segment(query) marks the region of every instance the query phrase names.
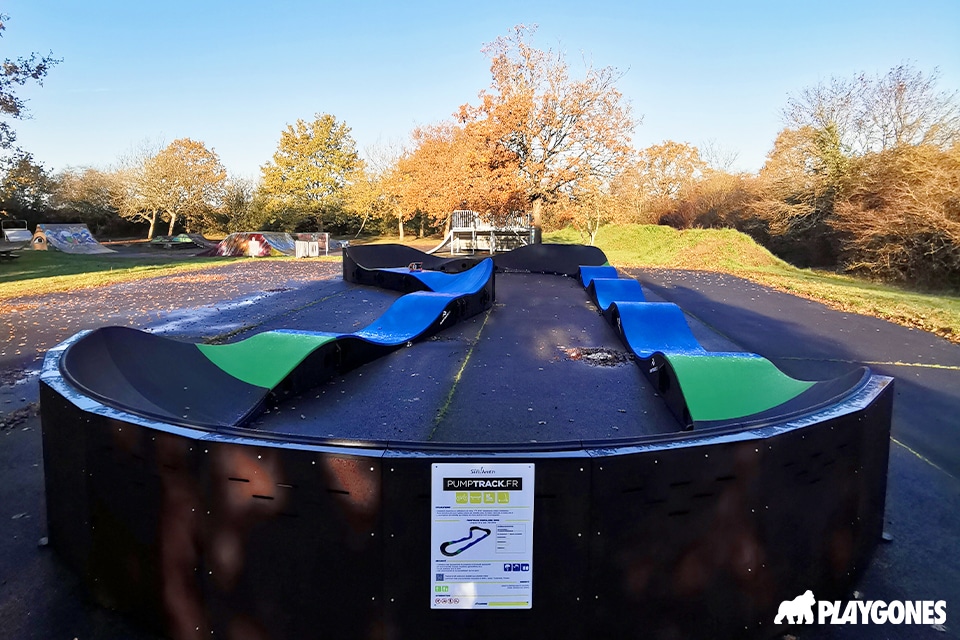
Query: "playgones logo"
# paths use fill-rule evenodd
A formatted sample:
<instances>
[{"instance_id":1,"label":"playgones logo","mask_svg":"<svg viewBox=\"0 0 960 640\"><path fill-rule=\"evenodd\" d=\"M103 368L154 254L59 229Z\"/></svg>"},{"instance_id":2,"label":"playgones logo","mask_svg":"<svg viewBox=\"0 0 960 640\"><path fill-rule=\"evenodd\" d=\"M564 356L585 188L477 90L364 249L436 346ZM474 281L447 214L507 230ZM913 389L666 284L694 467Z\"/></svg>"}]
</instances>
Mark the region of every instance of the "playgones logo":
<instances>
[{"instance_id":1,"label":"playgones logo","mask_svg":"<svg viewBox=\"0 0 960 640\"><path fill-rule=\"evenodd\" d=\"M866 601L856 600L847 602L835 601L816 601L812 591L808 590L796 598L781 603L774 624L812 624L815 620L819 624L909 624L942 625L946 622L946 601Z\"/></svg>"},{"instance_id":2,"label":"playgones logo","mask_svg":"<svg viewBox=\"0 0 960 640\"><path fill-rule=\"evenodd\" d=\"M782 602L778 609L778 613L775 619L775 624L782 624L785 622L792 624L812 624L814 620L813 607L817 602L811 590L807 590L805 593L792 600Z\"/></svg>"}]
</instances>

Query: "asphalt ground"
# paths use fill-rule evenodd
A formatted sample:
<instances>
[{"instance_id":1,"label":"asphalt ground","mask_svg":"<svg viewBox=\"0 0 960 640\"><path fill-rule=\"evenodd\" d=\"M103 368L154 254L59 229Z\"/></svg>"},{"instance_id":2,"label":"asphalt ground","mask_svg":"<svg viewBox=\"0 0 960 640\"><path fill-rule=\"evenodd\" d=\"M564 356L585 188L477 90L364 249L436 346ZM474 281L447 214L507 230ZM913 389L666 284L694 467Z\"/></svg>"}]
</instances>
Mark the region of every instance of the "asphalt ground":
<instances>
[{"instance_id":1,"label":"asphalt ground","mask_svg":"<svg viewBox=\"0 0 960 640\"><path fill-rule=\"evenodd\" d=\"M803 639L960 638L960 347L927 332L904 327L876 318L836 311L824 305L725 274L671 270L628 270L649 293L675 303L717 334L771 360L783 371L798 378L821 379L838 375L865 364L875 372L896 378L887 495L885 532L891 541L880 545L871 564L856 589L861 600L944 600L947 604L947 623L942 626L829 626L799 629L795 634Z\"/></svg>"},{"instance_id":2,"label":"asphalt ground","mask_svg":"<svg viewBox=\"0 0 960 640\"><path fill-rule=\"evenodd\" d=\"M365 325L393 300L392 294L347 285L339 278L339 263L249 260L226 265L197 276L182 276L4 303L0 315L5 340L0 345L0 521L0 638L151 638L120 616L92 605L45 545L43 478L39 420L29 405L36 399L36 371L45 349L81 329L117 323L193 340L219 336L229 340L272 328L312 328L346 332ZM946 600L949 620L942 627L918 626L804 627L793 633L803 639L960 637L950 606L960 602L960 348L926 333L835 310L725 275L672 271L637 271L650 299L676 301L687 313L694 333L709 350L743 349L765 355L791 376L819 378L834 376L860 364L897 378L886 518L890 542L881 545L857 588L859 598L871 600ZM523 317L524 310L559 304L553 295L541 300L510 300L511 291L498 285L499 307L412 349L403 349L343 379L330 381L317 395L337 396L344 416L364 410L353 393L367 384L388 406L363 424L398 439L405 419L412 439L456 440L523 413L528 427L515 437L533 441L556 429L577 429L557 402L583 389L528 381L556 366L575 367L586 376L631 376L630 367L590 367L570 354L617 352L623 348L572 323L533 323L527 335L516 335L504 309ZM443 379L455 374L479 334L481 339L514 341L491 350L502 355L484 359L481 348L461 372L464 392L449 397ZM316 413L289 402L278 413L266 416L259 428L281 424L286 417ZM524 384L526 403L496 401L503 388ZM623 414L619 410L597 424L612 434ZM558 307L546 319L580 313ZM428 434L418 417L432 413ZM511 364L515 347L517 361L530 362L526 369ZM469 428L457 433L451 427L463 423ZM650 408L639 405L620 409L640 411ZM437 401L446 411L437 420ZM382 381L395 380L387 392Z\"/></svg>"}]
</instances>

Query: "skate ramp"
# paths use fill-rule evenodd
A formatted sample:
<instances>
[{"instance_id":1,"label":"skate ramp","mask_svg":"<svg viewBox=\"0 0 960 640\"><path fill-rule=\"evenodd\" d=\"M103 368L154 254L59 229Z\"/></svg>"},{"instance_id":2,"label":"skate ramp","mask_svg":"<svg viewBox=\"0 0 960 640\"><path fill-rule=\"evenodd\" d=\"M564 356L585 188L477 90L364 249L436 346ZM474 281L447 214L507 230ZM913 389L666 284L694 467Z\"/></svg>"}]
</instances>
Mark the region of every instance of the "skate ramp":
<instances>
[{"instance_id":1,"label":"skate ramp","mask_svg":"<svg viewBox=\"0 0 960 640\"><path fill-rule=\"evenodd\" d=\"M18 244L28 244L32 241L33 233L28 229L26 220L4 220L0 222L0 229L2 229L2 236L0 240Z\"/></svg>"},{"instance_id":2,"label":"skate ramp","mask_svg":"<svg viewBox=\"0 0 960 640\"><path fill-rule=\"evenodd\" d=\"M33 248L39 250L55 249L65 253L76 254L111 254L117 252L100 244L93 236L86 224L50 224L42 223L37 225L36 230L32 237Z\"/></svg>"},{"instance_id":3,"label":"skate ramp","mask_svg":"<svg viewBox=\"0 0 960 640\"><path fill-rule=\"evenodd\" d=\"M283 255L293 256L296 252L295 240L289 234L281 232L237 232L229 235L220 242L216 247L204 252L204 255L231 257L249 256L254 257L263 257L268 256L274 251Z\"/></svg>"}]
</instances>

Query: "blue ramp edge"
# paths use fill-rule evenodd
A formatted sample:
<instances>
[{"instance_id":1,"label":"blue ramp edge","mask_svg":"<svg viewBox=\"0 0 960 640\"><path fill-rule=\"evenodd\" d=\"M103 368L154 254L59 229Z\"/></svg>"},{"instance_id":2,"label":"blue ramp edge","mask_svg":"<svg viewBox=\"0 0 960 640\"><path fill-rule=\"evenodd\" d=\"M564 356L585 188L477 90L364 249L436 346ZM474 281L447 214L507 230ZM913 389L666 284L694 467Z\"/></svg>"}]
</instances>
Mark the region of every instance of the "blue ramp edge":
<instances>
[{"instance_id":1,"label":"blue ramp edge","mask_svg":"<svg viewBox=\"0 0 960 640\"><path fill-rule=\"evenodd\" d=\"M581 284L585 287L589 286L591 281L595 278L609 278L618 279L619 275L615 267L608 265L593 266L591 265L581 265L578 270Z\"/></svg>"},{"instance_id":2,"label":"blue ramp edge","mask_svg":"<svg viewBox=\"0 0 960 640\"><path fill-rule=\"evenodd\" d=\"M627 301L611 303L614 310L614 321L619 327L622 338L626 345L635 356L642 359L650 358L656 352L687 354L703 354L708 353L695 338L680 307L672 303L660 302L638 302Z\"/></svg>"},{"instance_id":3,"label":"blue ramp edge","mask_svg":"<svg viewBox=\"0 0 960 640\"><path fill-rule=\"evenodd\" d=\"M398 299L379 317L366 327L349 335L383 345L400 345L418 338L439 318L446 323L443 313L453 298L450 294L427 292L414 292L406 295Z\"/></svg>"},{"instance_id":4,"label":"blue ramp edge","mask_svg":"<svg viewBox=\"0 0 960 640\"><path fill-rule=\"evenodd\" d=\"M377 269L373 271L387 272L404 275L419 281L430 291L438 293L472 293L484 286L490 278L493 270L493 261L488 258L469 270L458 273L448 273L426 270L413 270L404 267Z\"/></svg>"},{"instance_id":5,"label":"blue ramp edge","mask_svg":"<svg viewBox=\"0 0 960 640\"><path fill-rule=\"evenodd\" d=\"M623 278L614 279L608 278L592 278L588 286L588 290L601 311L607 311L616 302L644 302L646 299L639 282L635 279Z\"/></svg>"}]
</instances>

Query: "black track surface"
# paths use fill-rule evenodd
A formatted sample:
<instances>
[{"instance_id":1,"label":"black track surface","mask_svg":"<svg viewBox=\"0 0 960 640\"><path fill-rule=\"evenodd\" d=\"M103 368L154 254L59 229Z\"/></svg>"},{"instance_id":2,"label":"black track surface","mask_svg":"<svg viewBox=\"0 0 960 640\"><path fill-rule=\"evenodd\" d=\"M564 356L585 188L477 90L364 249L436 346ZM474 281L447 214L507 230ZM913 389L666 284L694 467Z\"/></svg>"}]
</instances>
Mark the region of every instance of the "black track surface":
<instances>
[{"instance_id":1,"label":"black track surface","mask_svg":"<svg viewBox=\"0 0 960 640\"><path fill-rule=\"evenodd\" d=\"M580 442L675 432L680 427L645 379L613 331L588 300L582 286L573 278L539 274L510 273L497 275L497 301L492 311L474 317L412 348L403 349L292 400L252 423L256 429L275 434L331 436L348 440L399 441L470 444L567 442L579 446ZM318 306L300 318L307 326L323 326L328 309Z\"/></svg>"}]
</instances>

